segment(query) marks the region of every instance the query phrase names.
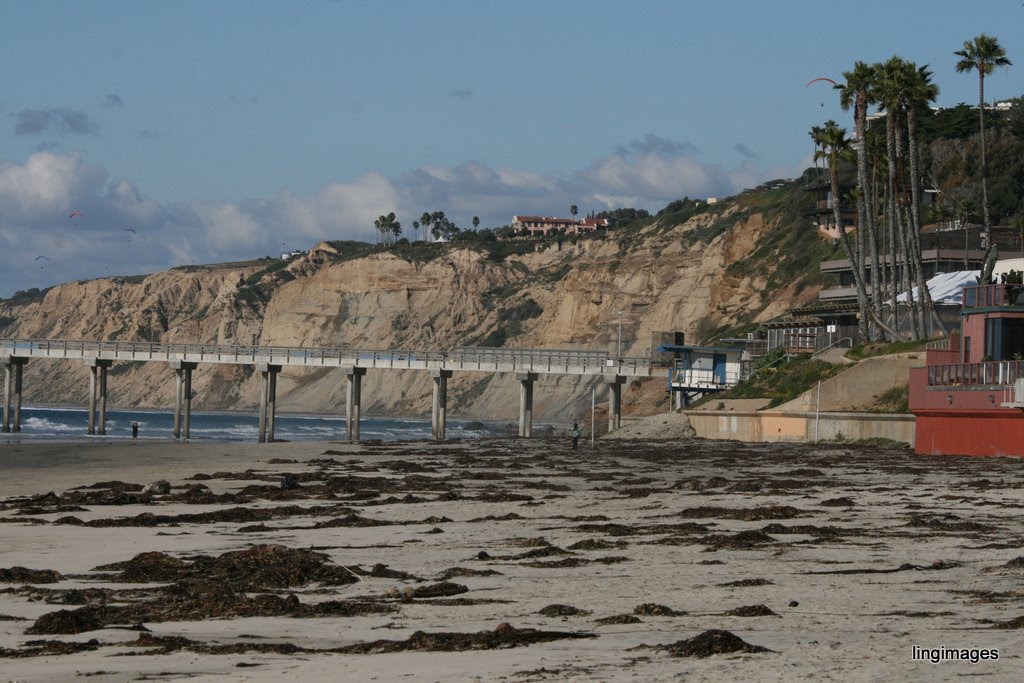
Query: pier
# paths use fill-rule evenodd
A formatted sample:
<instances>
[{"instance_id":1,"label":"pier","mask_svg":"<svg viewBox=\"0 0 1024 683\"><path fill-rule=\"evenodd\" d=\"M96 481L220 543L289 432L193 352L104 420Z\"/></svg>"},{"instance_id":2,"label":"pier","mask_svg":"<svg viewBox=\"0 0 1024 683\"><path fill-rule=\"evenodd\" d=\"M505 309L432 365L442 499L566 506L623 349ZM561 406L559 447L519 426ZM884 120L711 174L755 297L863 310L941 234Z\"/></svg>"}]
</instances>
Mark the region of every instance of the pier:
<instances>
[{"instance_id":1,"label":"pier","mask_svg":"<svg viewBox=\"0 0 1024 683\"><path fill-rule=\"evenodd\" d=\"M653 367L648 359L616 357L596 350L520 349L463 347L448 351L360 350L355 349L134 342L0 339L0 365L4 370L3 432L20 432L24 365L35 360L80 360L90 369L87 435L105 435L109 369L115 363L165 362L175 377L174 439L189 439L192 396L192 372L201 364L226 364L251 366L261 377L258 441L274 441L277 376L284 367L338 368L346 379L346 439L359 442L362 377L369 371L416 370L430 372L433 379L432 437L444 441L447 410L447 382L455 372L515 374L520 384L519 437L532 436L534 383L543 375L571 375L599 378L609 386L608 431L619 428L621 420L621 385L632 377L667 377L667 368Z\"/></svg>"}]
</instances>

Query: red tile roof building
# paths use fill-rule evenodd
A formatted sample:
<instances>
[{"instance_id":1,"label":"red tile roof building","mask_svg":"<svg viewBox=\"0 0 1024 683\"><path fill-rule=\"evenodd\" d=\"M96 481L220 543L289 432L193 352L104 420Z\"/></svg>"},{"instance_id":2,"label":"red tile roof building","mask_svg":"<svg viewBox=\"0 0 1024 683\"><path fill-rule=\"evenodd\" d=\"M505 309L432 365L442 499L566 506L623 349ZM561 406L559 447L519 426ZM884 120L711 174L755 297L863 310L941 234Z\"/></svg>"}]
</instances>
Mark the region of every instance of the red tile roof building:
<instances>
[{"instance_id":1,"label":"red tile roof building","mask_svg":"<svg viewBox=\"0 0 1024 683\"><path fill-rule=\"evenodd\" d=\"M512 227L518 235L545 236L562 232L572 235L595 231L600 227L606 227L610 222L606 219L588 218L581 220L539 216L514 215L512 223Z\"/></svg>"}]
</instances>

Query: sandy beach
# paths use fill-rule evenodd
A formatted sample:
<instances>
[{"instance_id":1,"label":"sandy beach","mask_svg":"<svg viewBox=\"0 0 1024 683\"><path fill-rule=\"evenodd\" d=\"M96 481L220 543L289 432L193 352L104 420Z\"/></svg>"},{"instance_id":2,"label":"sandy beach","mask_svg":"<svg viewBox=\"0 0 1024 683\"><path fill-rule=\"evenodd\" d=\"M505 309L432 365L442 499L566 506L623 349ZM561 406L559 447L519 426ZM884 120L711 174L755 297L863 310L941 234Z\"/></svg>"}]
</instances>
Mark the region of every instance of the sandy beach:
<instances>
[{"instance_id":1,"label":"sandy beach","mask_svg":"<svg viewBox=\"0 0 1024 683\"><path fill-rule=\"evenodd\" d=\"M1024 627L1024 522L1021 518L1022 460L999 458L926 458L903 450L836 444L814 446L700 441L605 441L573 452L566 440L500 440L456 443L203 443L0 443L0 657L4 681L238 680L518 681L563 680L944 680L971 674L1012 681L1024 676L1018 627ZM998 660L915 662L915 647L998 650Z\"/></svg>"}]
</instances>

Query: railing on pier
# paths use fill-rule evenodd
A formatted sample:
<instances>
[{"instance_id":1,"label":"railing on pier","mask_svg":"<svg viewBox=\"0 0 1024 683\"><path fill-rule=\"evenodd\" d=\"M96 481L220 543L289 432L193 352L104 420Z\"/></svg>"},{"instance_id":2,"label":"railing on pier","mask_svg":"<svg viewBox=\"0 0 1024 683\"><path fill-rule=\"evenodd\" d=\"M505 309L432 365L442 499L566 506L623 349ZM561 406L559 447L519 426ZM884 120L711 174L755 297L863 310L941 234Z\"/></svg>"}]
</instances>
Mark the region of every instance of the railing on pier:
<instances>
[{"instance_id":1,"label":"railing on pier","mask_svg":"<svg viewBox=\"0 0 1024 683\"><path fill-rule=\"evenodd\" d=\"M928 386L1000 386L1013 385L1018 378L1024 377L1024 361L994 361L990 362L941 364L927 366L928 380Z\"/></svg>"},{"instance_id":2,"label":"railing on pier","mask_svg":"<svg viewBox=\"0 0 1024 683\"><path fill-rule=\"evenodd\" d=\"M95 358L126 361L156 361L183 360L193 362L244 364L266 363L290 366L334 367L349 366L398 369L440 369L500 372L536 372L550 374L594 375L617 374L648 376L651 371L650 359L613 357L604 352L588 350L479 348L465 347L449 351L405 350L368 350L360 349L160 343L136 341L0 340L0 353L18 356L60 358Z\"/></svg>"}]
</instances>

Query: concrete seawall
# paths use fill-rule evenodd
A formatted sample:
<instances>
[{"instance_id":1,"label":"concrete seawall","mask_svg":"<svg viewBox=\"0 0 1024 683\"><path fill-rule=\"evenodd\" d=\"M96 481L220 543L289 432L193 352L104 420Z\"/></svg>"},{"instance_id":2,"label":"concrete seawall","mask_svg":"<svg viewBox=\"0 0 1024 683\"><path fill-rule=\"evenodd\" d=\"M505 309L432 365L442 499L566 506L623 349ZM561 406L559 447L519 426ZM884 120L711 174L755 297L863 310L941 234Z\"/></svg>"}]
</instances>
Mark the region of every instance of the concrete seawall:
<instances>
[{"instance_id":1,"label":"concrete seawall","mask_svg":"<svg viewBox=\"0 0 1024 683\"><path fill-rule=\"evenodd\" d=\"M915 443L915 423L913 415L840 412L823 412L816 416L814 412L769 411L745 412L700 410L686 413L698 437L710 439L727 439L754 442L804 442L846 440L859 440L873 438L882 438L905 443L913 447Z\"/></svg>"}]
</instances>

